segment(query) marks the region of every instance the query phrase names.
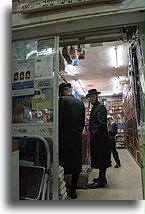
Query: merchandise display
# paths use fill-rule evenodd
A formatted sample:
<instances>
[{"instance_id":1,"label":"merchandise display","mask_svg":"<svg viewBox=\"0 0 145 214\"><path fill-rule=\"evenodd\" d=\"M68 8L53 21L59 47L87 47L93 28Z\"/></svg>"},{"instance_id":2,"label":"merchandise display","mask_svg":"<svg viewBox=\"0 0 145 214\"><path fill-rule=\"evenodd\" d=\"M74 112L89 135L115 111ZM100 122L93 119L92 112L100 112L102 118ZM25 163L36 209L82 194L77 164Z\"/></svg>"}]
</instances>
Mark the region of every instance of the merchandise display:
<instances>
[{"instance_id":1,"label":"merchandise display","mask_svg":"<svg viewBox=\"0 0 145 214\"><path fill-rule=\"evenodd\" d=\"M143 160L143 147L142 149L143 141L143 125L144 121L143 112L143 97L144 91L143 84L144 80L143 71L143 53L141 44L142 40L141 36L136 42L131 45L129 52L129 60L128 79L129 79L128 83L129 84L124 87L123 95L124 99L124 105L125 127L125 133L126 145L128 149L131 153L134 158L140 166L142 166Z\"/></svg>"},{"instance_id":2,"label":"merchandise display","mask_svg":"<svg viewBox=\"0 0 145 214\"><path fill-rule=\"evenodd\" d=\"M115 96L111 96L101 97L100 95L100 100L102 100L102 101L106 107L107 109L107 114L113 117L117 125L118 129L117 128L116 143L116 147L119 147L124 148L126 146L124 138L124 113L123 104L122 95L113 95Z\"/></svg>"},{"instance_id":3,"label":"merchandise display","mask_svg":"<svg viewBox=\"0 0 145 214\"><path fill-rule=\"evenodd\" d=\"M56 60L56 39L53 38L45 40L40 40L26 41L13 43L13 55L12 67L13 71L12 90L12 135L15 139L17 135L20 139L19 148L19 170L20 174L19 179L20 187L20 193L19 198L26 200L49 200L54 198L58 198L58 178L54 175L58 174L57 164L58 165L56 150L58 149L58 143L56 138L57 134L57 130L53 128L57 126L56 111L58 93L55 88L58 77L56 71L58 68L57 63L53 62ZM38 138L45 144L46 150L42 147ZM24 175L28 177L26 187L24 183L26 179ZM37 174L38 181L34 182L34 179ZM50 187L51 179L53 183L53 188ZM50 174L53 169L53 174L50 180ZM60 195L65 199L64 195ZM55 193L53 192L55 187ZM37 193L34 191L37 190Z\"/></svg>"}]
</instances>

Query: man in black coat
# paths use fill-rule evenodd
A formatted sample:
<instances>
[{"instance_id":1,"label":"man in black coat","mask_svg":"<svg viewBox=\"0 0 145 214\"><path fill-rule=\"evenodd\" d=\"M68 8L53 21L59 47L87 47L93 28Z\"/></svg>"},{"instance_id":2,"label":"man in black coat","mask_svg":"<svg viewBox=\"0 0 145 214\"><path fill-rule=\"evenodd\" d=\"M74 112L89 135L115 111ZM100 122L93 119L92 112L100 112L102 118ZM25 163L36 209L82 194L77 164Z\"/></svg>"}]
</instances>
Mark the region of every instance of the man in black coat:
<instances>
[{"instance_id":1,"label":"man in black coat","mask_svg":"<svg viewBox=\"0 0 145 214\"><path fill-rule=\"evenodd\" d=\"M115 168L121 167L120 161L118 153L116 149L116 144L115 137L117 133L117 125L114 121L113 117L109 115L107 116L108 122L108 126L109 140L111 147L111 151L113 155L114 159L116 163Z\"/></svg>"},{"instance_id":2,"label":"man in black coat","mask_svg":"<svg viewBox=\"0 0 145 214\"><path fill-rule=\"evenodd\" d=\"M69 188L68 193L69 197L73 199L77 198L76 191L77 184L80 172L82 171L82 136L81 136L83 129L85 125L85 108L83 102L82 102L71 95L69 86L66 84L67 85L63 85L63 87L59 86L60 92L61 95L65 90L65 96L61 96L59 99L59 164L64 167L64 173L67 174L72 174L72 182L70 187Z\"/></svg>"},{"instance_id":3,"label":"man in black coat","mask_svg":"<svg viewBox=\"0 0 145 214\"><path fill-rule=\"evenodd\" d=\"M68 96L66 95L71 94L71 85L70 83L61 83L59 86L59 96ZM73 95L71 95L71 96L72 96Z\"/></svg>"},{"instance_id":4,"label":"man in black coat","mask_svg":"<svg viewBox=\"0 0 145 214\"><path fill-rule=\"evenodd\" d=\"M87 97L91 98L90 99L90 103L94 106L93 107L90 114L90 121L89 125L90 133L90 144L91 160L91 164L92 168L99 169L99 177L93 179L93 183L88 185L89 188L100 188L104 187L107 182L106 176L106 172L107 168L111 166L111 152L110 145L108 141L107 119L107 111L104 105L99 102L98 101L98 94L101 94L96 89L92 89L88 91L88 93Z\"/></svg>"}]
</instances>

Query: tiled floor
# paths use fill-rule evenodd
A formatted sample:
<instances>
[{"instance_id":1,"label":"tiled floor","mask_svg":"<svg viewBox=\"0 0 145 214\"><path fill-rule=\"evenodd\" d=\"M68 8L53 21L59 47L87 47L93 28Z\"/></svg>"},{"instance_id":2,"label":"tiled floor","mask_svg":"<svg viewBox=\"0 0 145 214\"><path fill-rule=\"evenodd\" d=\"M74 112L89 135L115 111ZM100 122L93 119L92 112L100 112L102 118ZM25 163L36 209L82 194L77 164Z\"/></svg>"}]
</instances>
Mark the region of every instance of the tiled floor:
<instances>
[{"instance_id":1,"label":"tiled floor","mask_svg":"<svg viewBox=\"0 0 145 214\"><path fill-rule=\"evenodd\" d=\"M118 149L119 154L122 166L119 168L114 168L115 163L112 157L112 167L108 168L107 173L107 179L108 183L106 187L105 188L95 189L78 189L77 192L78 197L77 200L142 200L142 188L141 175L141 171L139 167L130 154L126 149ZM89 177L89 183L92 183L93 178L98 176L98 170L94 169L91 173Z\"/></svg>"}]
</instances>

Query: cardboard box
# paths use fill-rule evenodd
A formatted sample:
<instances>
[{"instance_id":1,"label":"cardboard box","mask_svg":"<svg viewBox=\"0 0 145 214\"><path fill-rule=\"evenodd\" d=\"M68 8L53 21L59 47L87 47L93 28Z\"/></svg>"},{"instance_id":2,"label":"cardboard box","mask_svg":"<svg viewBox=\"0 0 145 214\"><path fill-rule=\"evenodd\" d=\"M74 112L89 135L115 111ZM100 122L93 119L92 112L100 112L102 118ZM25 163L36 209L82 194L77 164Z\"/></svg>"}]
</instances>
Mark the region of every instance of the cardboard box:
<instances>
[{"instance_id":1,"label":"cardboard box","mask_svg":"<svg viewBox=\"0 0 145 214\"><path fill-rule=\"evenodd\" d=\"M12 152L13 152L19 149L18 147L19 143L18 139L12 139Z\"/></svg>"},{"instance_id":2,"label":"cardboard box","mask_svg":"<svg viewBox=\"0 0 145 214\"><path fill-rule=\"evenodd\" d=\"M80 174L77 186L78 189L83 189L87 188L89 174L80 175L82 174ZM70 175L65 175L65 180L67 189L71 184L71 182L72 176Z\"/></svg>"}]
</instances>

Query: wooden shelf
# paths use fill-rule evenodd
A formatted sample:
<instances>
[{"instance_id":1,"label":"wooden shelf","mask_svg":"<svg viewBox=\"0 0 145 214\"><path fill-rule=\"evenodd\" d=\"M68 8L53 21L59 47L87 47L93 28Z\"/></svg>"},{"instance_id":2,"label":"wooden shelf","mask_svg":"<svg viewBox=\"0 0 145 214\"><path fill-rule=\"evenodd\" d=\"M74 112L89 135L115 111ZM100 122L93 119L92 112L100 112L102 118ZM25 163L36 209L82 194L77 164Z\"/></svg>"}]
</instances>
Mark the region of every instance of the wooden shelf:
<instances>
[{"instance_id":1,"label":"wooden shelf","mask_svg":"<svg viewBox=\"0 0 145 214\"><path fill-rule=\"evenodd\" d=\"M108 113L111 115L122 114L124 112L115 112L117 113L114 112L112 113Z\"/></svg>"}]
</instances>

